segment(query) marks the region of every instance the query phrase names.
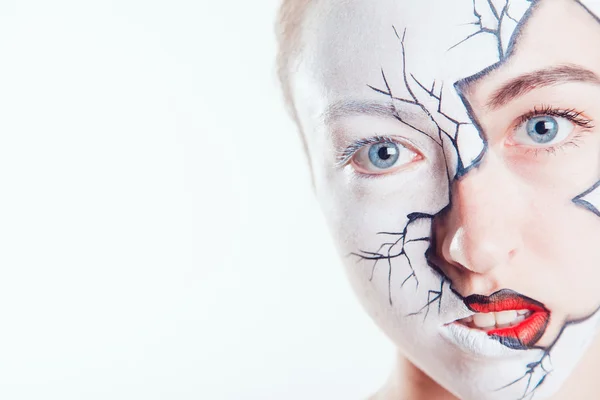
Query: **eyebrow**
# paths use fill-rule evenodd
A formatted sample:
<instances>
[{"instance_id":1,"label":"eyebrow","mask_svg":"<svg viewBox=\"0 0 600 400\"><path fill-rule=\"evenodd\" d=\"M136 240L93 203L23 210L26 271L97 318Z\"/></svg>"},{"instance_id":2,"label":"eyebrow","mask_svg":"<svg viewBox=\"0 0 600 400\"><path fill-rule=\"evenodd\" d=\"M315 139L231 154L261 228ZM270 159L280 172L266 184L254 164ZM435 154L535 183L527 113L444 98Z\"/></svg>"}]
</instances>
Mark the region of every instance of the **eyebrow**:
<instances>
[{"instance_id":1,"label":"eyebrow","mask_svg":"<svg viewBox=\"0 0 600 400\"><path fill-rule=\"evenodd\" d=\"M594 72L578 66L564 65L535 71L522 75L511 80L494 92L487 104L490 109L497 109L514 99L524 95L535 89L570 82L586 82L596 84L600 84L600 78Z\"/></svg>"},{"instance_id":2,"label":"eyebrow","mask_svg":"<svg viewBox=\"0 0 600 400\"><path fill-rule=\"evenodd\" d=\"M419 108L414 111L407 110L403 107L399 109L389 102L345 100L333 103L325 109L321 117L322 121L327 125L334 121L341 118L361 115L367 115L397 119L399 117L403 119L417 116L425 113Z\"/></svg>"}]
</instances>

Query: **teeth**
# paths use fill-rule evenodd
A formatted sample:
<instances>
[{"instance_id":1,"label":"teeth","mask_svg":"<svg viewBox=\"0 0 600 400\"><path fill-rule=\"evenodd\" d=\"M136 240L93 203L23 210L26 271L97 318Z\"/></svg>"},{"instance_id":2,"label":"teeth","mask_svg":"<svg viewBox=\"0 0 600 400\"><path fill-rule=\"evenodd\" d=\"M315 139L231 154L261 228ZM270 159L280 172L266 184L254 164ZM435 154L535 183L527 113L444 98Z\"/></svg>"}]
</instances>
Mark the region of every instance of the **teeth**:
<instances>
[{"instance_id":1,"label":"teeth","mask_svg":"<svg viewBox=\"0 0 600 400\"><path fill-rule=\"evenodd\" d=\"M508 311L504 311L495 313L495 318L497 326L498 325L504 325L509 324L514 321L517 317L517 312L512 310Z\"/></svg>"},{"instance_id":2,"label":"teeth","mask_svg":"<svg viewBox=\"0 0 600 400\"><path fill-rule=\"evenodd\" d=\"M473 317L475 326L482 328L486 328L493 327L496 325L496 320L494 314L495 313L486 313L484 314L475 314Z\"/></svg>"},{"instance_id":3,"label":"teeth","mask_svg":"<svg viewBox=\"0 0 600 400\"><path fill-rule=\"evenodd\" d=\"M487 313L478 313L464 319L460 320L461 323L468 326L479 328L485 330L489 330L495 328L505 328L516 325L528 318L531 313L529 310L507 310L507 311Z\"/></svg>"}]
</instances>

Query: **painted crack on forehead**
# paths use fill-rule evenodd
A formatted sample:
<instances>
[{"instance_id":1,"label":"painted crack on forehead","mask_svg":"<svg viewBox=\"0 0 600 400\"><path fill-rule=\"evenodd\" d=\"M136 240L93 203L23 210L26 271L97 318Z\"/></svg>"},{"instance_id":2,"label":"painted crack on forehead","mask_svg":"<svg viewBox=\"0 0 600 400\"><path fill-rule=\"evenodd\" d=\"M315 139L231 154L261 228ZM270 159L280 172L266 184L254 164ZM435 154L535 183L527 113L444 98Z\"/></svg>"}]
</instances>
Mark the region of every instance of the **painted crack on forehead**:
<instances>
[{"instance_id":1,"label":"painted crack on forehead","mask_svg":"<svg viewBox=\"0 0 600 400\"><path fill-rule=\"evenodd\" d=\"M461 3L463 8L469 4L474 21L457 24L449 29L455 32L448 37L463 36L454 43L448 43L445 54L435 61L444 67L440 69L430 68L424 71L419 40L414 38L409 30L405 30L401 38L396 31L402 47L404 83L413 101L421 105L435 124L450 140L457 154L457 165L452 169L459 178L482 160L486 146L485 136L480 128L468 103L460 91L460 84L478 77L499 65L511 51L514 35L519 25L517 18L523 18L532 3L527 0L500 1L478 0L466 0Z\"/></svg>"}]
</instances>

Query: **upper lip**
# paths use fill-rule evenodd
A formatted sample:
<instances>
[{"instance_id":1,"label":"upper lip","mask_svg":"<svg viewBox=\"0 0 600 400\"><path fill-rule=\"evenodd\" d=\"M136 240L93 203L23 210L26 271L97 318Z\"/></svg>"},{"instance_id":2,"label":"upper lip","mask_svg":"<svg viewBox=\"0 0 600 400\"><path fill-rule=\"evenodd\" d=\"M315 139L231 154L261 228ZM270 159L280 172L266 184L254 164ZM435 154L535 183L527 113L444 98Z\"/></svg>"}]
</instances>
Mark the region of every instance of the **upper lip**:
<instances>
[{"instance_id":1,"label":"upper lip","mask_svg":"<svg viewBox=\"0 0 600 400\"><path fill-rule=\"evenodd\" d=\"M543 304L535 300L508 289L503 289L489 296L474 294L464 298L465 305L471 310L477 313L483 313L498 312L510 310L517 310L544 311L548 311Z\"/></svg>"}]
</instances>

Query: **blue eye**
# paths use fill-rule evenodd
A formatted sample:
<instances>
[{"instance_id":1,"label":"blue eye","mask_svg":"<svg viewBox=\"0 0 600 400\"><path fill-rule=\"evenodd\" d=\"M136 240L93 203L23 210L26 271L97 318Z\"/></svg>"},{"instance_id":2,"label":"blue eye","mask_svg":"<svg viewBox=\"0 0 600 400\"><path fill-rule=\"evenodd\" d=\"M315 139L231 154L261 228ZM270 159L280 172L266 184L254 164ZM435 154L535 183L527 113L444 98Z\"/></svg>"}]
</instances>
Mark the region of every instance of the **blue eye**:
<instances>
[{"instance_id":1,"label":"blue eye","mask_svg":"<svg viewBox=\"0 0 600 400\"><path fill-rule=\"evenodd\" d=\"M565 117L561 117L548 115L541 115L532 117L523 122L516 130L513 139L515 143L535 147L548 147L560 143L568 138L575 128L575 124Z\"/></svg>"},{"instance_id":2,"label":"blue eye","mask_svg":"<svg viewBox=\"0 0 600 400\"><path fill-rule=\"evenodd\" d=\"M352 153L350 160L352 165L356 171L366 175L382 175L394 173L413 163L417 162L423 159L422 154L416 149L400 142L382 137L375 137L364 140L365 144L359 143L359 148Z\"/></svg>"},{"instance_id":3,"label":"blue eye","mask_svg":"<svg viewBox=\"0 0 600 400\"><path fill-rule=\"evenodd\" d=\"M370 162L377 168L382 169L386 169L392 167L398 161L400 152L399 146L394 143L386 142L372 145L369 149L368 154Z\"/></svg>"},{"instance_id":4,"label":"blue eye","mask_svg":"<svg viewBox=\"0 0 600 400\"><path fill-rule=\"evenodd\" d=\"M549 116L538 116L540 117L535 117L527 121L526 127L527 133L531 139L532 139L537 143L544 144L549 142L553 140L557 135L559 131L559 124L555 117Z\"/></svg>"}]
</instances>

